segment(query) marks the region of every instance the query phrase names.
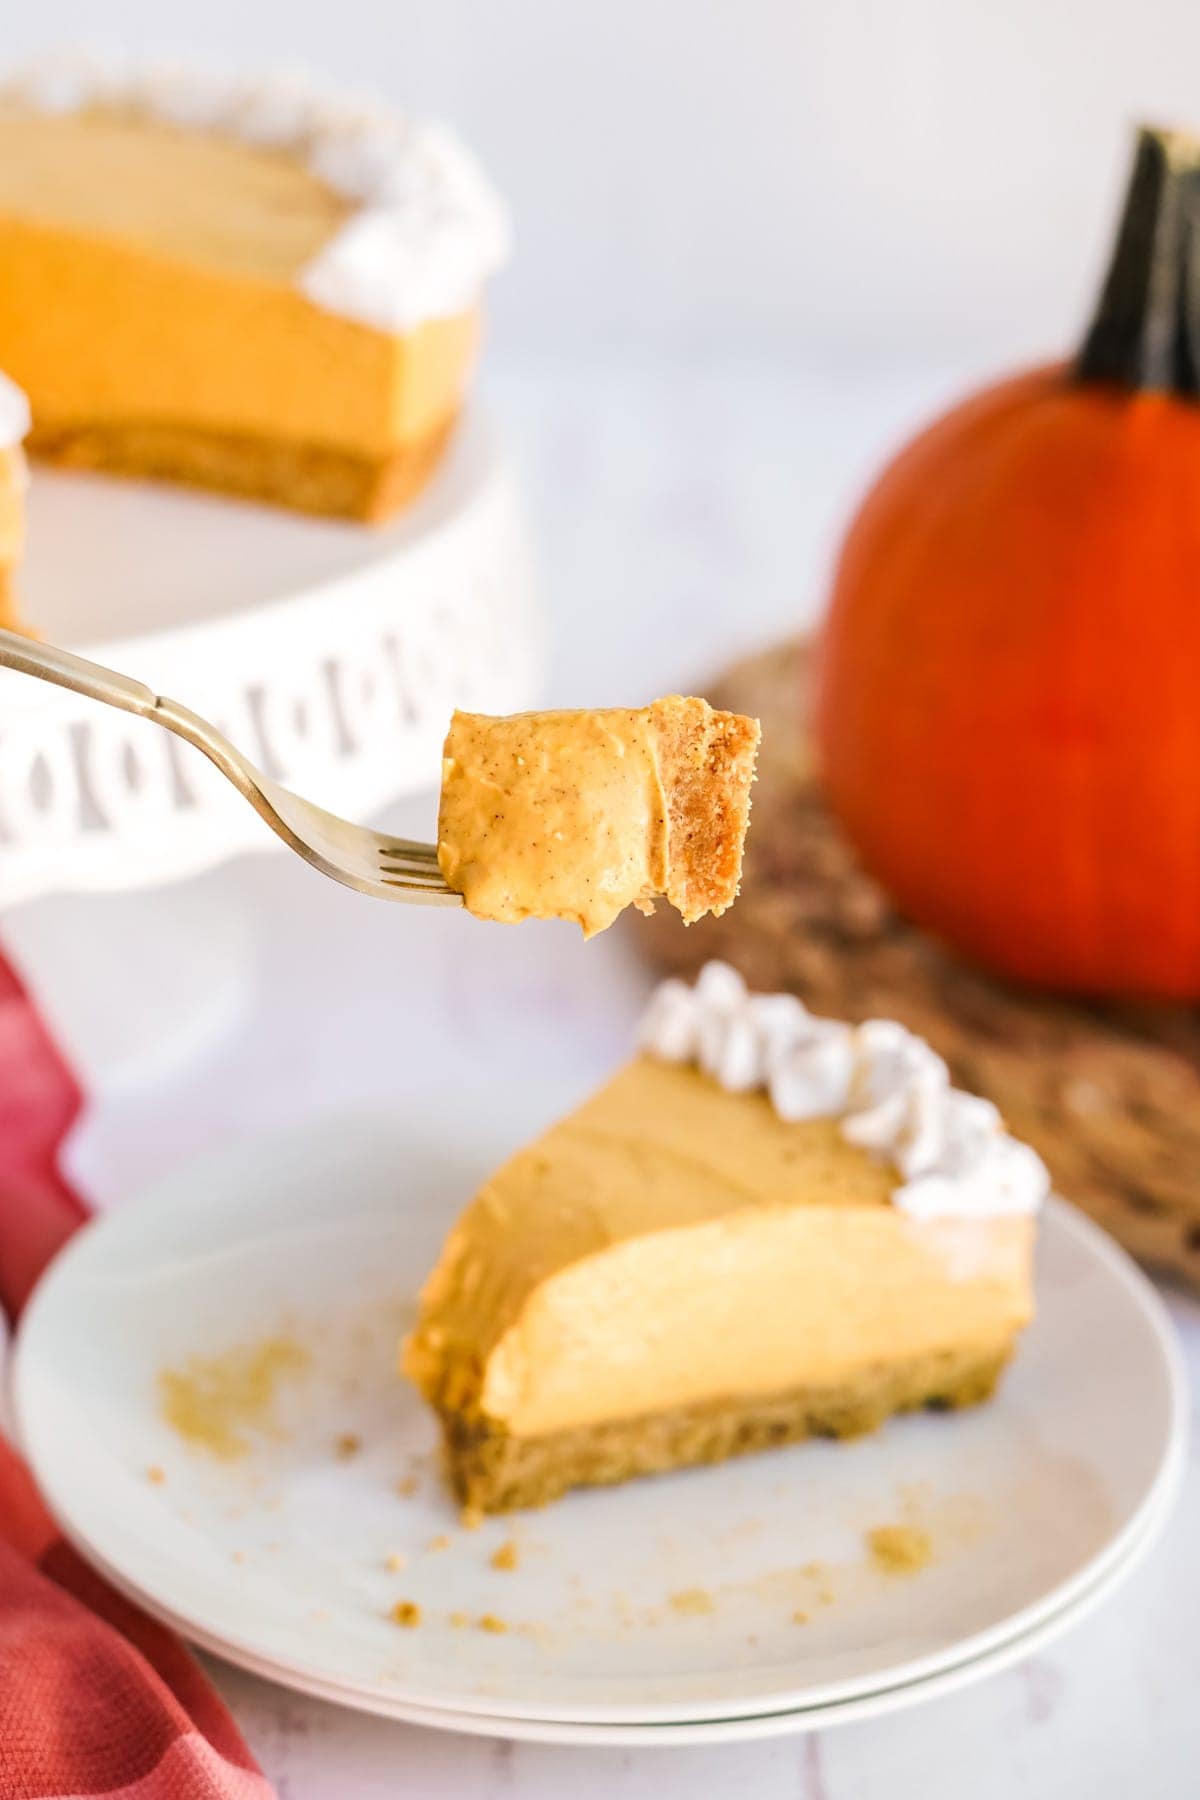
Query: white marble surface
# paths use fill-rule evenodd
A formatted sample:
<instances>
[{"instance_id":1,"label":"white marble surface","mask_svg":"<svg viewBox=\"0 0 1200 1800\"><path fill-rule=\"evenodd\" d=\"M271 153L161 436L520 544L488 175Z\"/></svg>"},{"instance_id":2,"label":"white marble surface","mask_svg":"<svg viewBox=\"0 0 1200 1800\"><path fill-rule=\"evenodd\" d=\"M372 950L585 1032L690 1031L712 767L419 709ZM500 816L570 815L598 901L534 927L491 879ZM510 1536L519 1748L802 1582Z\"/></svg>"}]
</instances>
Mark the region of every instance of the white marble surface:
<instances>
[{"instance_id":1,"label":"white marble surface","mask_svg":"<svg viewBox=\"0 0 1200 1800\"><path fill-rule=\"evenodd\" d=\"M838 522L884 445L954 387L961 371L868 372L625 370L509 369L491 388L523 452L555 636L552 693L558 703L622 702L695 681L730 652L765 640L815 610ZM242 947L241 983L210 1047L133 1088L89 1071L99 1101L74 1150L74 1165L100 1199L114 1202L146 1178L213 1141L363 1101L416 1107L452 1082L468 1103L502 1061L527 1069L532 1125L586 1089L622 1052L645 977L617 932L586 947L565 927L498 931L445 915L372 906L279 855L246 860L162 899L160 919L176 916ZM1125 1591L1050 1652L960 1695L887 1720L757 1746L667 1750L571 1750L446 1737L344 1713L215 1665L214 1674L284 1800L360 1800L405 1795L462 1800L510 1794L580 1800L734 1800L965 1800L1186 1799L1199 1791L1200 1711L1195 1702L1200 1600L1200 1457L1192 1453L1185 1495L1165 1541ZM62 932L101 932L109 953L136 968L134 929L77 901L61 903ZM1172 1296L1194 1379L1200 1383L1200 1304ZM433 801L404 809L411 829L432 830Z\"/></svg>"}]
</instances>

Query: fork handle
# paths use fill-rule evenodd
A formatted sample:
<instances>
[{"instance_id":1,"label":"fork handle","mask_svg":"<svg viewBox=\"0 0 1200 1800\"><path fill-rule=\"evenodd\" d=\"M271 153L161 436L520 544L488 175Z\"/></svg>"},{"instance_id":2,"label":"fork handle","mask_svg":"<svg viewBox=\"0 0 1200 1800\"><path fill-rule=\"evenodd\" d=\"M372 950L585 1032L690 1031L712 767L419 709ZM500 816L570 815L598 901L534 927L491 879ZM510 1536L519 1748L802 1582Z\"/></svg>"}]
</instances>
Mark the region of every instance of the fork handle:
<instances>
[{"instance_id":1,"label":"fork handle","mask_svg":"<svg viewBox=\"0 0 1200 1800\"><path fill-rule=\"evenodd\" d=\"M153 716L159 704L159 697L143 683L92 662L76 654L8 630L0 629L0 666L30 675L140 716Z\"/></svg>"},{"instance_id":2,"label":"fork handle","mask_svg":"<svg viewBox=\"0 0 1200 1800\"><path fill-rule=\"evenodd\" d=\"M256 769L215 727L179 703L156 693L142 682L98 664L65 649L0 628L0 667L35 677L159 724L202 751L272 824L271 815L263 810L261 791L264 782Z\"/></svg>"}]
</instances>

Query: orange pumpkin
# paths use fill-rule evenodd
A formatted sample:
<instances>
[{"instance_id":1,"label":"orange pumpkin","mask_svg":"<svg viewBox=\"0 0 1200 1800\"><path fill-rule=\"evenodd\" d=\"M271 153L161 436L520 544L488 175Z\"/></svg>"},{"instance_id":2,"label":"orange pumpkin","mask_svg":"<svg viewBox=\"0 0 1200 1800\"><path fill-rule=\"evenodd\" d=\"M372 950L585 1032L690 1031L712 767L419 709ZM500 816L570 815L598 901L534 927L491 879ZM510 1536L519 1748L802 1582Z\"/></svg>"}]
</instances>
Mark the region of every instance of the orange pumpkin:
<instances>
[{"instance_id":1,"label":"orange pumpkin","mask_svg":"<svg viewBox=\"0 0 1200 1800\"><path fill-rule=\"evenodd\" d=\"M919 436L886 470L850 528L837 571L820 664L818 737L829 798L864 860L913 919L998 971L1029 982L1077 991L1200 998L1200 296L1192 272L1200 239L1200 143L1161 132L1142 132L1116 250L1095 321L1077 363L1029 372L972 397Z\"/></svg>"}]
</instances>

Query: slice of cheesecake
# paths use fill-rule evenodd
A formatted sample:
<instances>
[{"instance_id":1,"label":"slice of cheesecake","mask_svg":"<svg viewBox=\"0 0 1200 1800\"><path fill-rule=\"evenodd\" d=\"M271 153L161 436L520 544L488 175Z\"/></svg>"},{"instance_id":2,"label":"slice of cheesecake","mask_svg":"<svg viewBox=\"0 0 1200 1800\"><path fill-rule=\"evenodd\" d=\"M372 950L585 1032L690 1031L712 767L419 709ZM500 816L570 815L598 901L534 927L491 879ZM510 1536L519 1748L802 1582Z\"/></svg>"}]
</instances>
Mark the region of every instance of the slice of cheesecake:
<instances>
[{"instance_id":1,"label":"slice of cheesecake","mask_svg":"<svg viewBox=\"0 0 1200 1800\"><path fill-rule=\"evenodd\" d=\"M125 75L82 61L58 60L14 78L0 91L0 362L27 391L34 415L30 449L64 464L183 480L316 512L380 520L414 495L433 468L462 402L476 349L483 283L505 253L505 220L480 173L453 140L370 107L322 96L294 80L243 81L164 68Z\"/></svg>"},{"instance_id":2,"label":"slice of cheesecake","mask_svg":"<svg viewBox=\"0 0 1200 1800\"><path fill-rule=\"evenodd\" d=\"M702 699L673 696L643 708L531 713L499 718L455 712L444 749L438 854L443 875L477 917L506 922L553 917L576 921L588 937L608 926L630 903L648 912L661 894L689 921L726 910L737 895L759 736L758 721L713 709Z\"/></svg>"},{"instance_id":3,"label":"slice of cheesecake","mask_svg":"<svg viewBox=\"0 0 1200 1800\"><path fill-rule=\"evenodd\" d=\"M29 410L25 395L9 380L0 374L0 626L11 628L17 627L14 574L24 544L26 469L22 444L29 427Z\"/></svg>"},{"instance_id":4,"label":"slice of cheesecake","mask_svg":"<svg viewBox=\"0 0 1200 1800\"><path fill-rule=\"evenodd\" d=\"M944 1063L900 1026L878 1021L856 1028L813 1017L791 996L750 997L732 969L710 964L694 989L668 982L649 1009L639 1057L577 1111L513 1157L486 1183L453 1230L426 1288L402 1364L442 1419L450 1481L464 1504L489 1512L544 1503L576 1485L606 1483L820 1435L846 1437L872 1429L898 1410L959 1407L987 1398L1032 1311L1031 1263L1037 1210L1048 1181L1036 1154L1007 1136L991 1104L950 1088Z\"/></svg>"}]
</instances>

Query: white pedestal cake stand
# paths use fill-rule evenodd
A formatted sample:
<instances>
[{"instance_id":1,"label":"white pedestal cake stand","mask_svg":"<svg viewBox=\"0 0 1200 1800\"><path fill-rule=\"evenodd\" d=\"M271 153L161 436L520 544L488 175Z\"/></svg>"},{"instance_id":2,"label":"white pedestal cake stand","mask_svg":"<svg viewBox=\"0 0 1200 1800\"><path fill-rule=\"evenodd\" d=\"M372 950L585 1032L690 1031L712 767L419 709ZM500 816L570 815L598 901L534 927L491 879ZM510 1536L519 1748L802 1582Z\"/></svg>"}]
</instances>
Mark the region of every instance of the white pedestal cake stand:
<instances>
[{"instance_id":1,"label":"white pedestal cake stand","mask_svg":"<svg viewBox=\"0 0 1200 1800\"><path fill-rule=\"evenodd\" d=\"M399 797L437 786L441 741L454 706L509 712L534 703L540 668L540 637L525 530L512 476L483 420L463 428L440 475L416 507L385 530L316 520L166 487L35 469L30 494L28 550L20 587L23 610L43 635L138 678L212 718L269 773L333 810L363 820ZM226 1024L244 983L244 921L208 903L202 917L185 881L243 851L282 849L249 807L201 756L151 724L0 670L0 939L28 974L47 1013L85 1064L119 1085L190 1051ZM138 980L130 982L120 947L137 943Z\"/></svg>"}]
</instances>

